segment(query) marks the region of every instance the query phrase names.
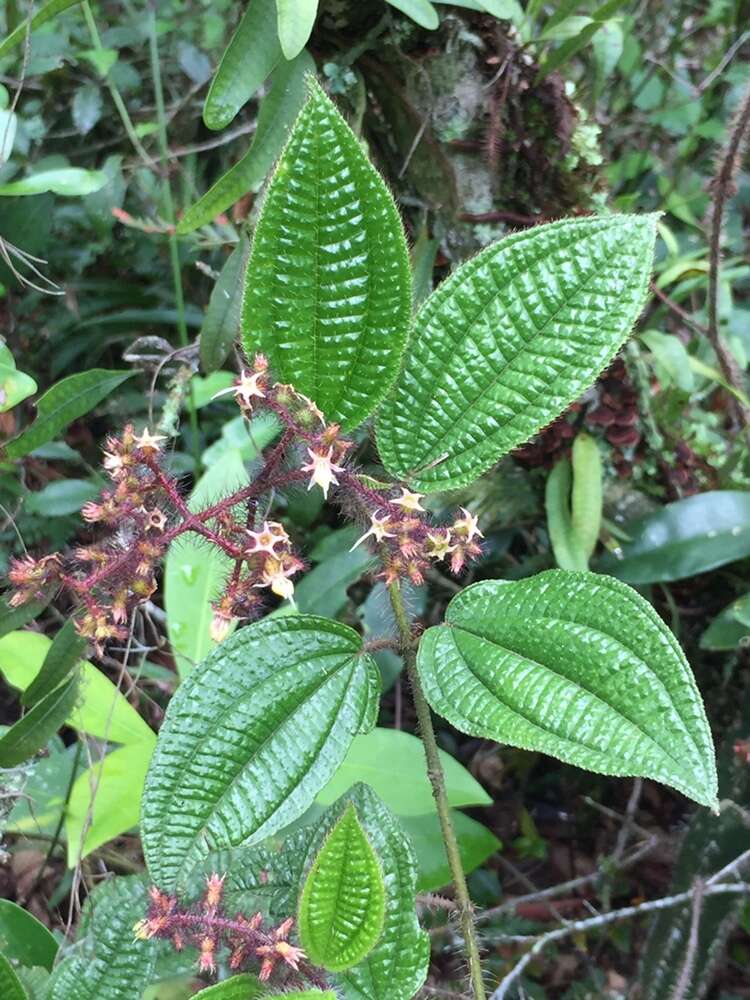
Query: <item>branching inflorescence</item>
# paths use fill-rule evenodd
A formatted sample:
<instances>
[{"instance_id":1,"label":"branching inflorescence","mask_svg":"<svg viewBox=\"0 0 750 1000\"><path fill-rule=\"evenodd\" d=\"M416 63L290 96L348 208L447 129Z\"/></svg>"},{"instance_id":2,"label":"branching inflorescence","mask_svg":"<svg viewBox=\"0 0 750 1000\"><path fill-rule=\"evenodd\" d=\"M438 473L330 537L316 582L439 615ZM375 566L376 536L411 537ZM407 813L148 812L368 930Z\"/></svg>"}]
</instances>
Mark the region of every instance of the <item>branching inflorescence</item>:
<instances>
[{"instance_id":1,"label":"branching inflorescence","mask_svg":"<svg viewBox=\"0 0 750 1000\"><path fill-rule=\"evenodd\" d=\"M315 403L289 385L272 382L265 357L259 354L226 392L232 394L246 417L259 407L276 414L282 428L280 439L265 452L263 468L251 483L198 512L189 510L176 478L166 470L162 446L165 439L146 430L137 435L131 426L107 441L103 465L113 484L96 501L85 504L81 513L87 523L100 525L110 533L96 543L78 547L66 556L25 557L14 561L8 574L16 591L10 601L15 606L46 597L58 587L66 590L76 607L76 629L100 651L107 640L124 638L133 608L149 599L156 589L156 570L171 541L191 531L223 551L234 563L223 592L213 604L212 637L221 642L236 620L250 620L261 615L264 589L286 600L294 597L293 577L305 567L282 524L262 516L260 499L272 490L307 483L308 490L318 485L326 498L334 487L334 499L351 518L367 526L354 547L366 542L375 546L383 565L380 574L387 583L406 578L421 585L430 562L448 559L455 574L480 553L478 519L466 509L451 525L434 525L421 503L423 496L402 487L378 482L354 469L348 457L354 443L341 435L339 425L327 423Z\"/></svg>"},{"instance_id":2,"label":"branching inflorescence","mask_svg":"<svg viewBox=\"0 0 750 1000\"><path fill-rule=\"evenodd\" d=\"M249 918L241 914L229 916L222 905L224 878L214 873L206 878L206 890L200 902L190 907L183 907L176 896L167 894L155 887L150 888L150 903L147 916L133 927L136 937L144 940L155 938L170 940L179 952L186 946L195 947L199 953L198 966L201 973L215 973L221 949L226 950L229 968L236 972L255 966L259 967L259 979L264 982L285 969L285 981L293 985L309 983L320 986L327 985L325 975L308 961L303 950L288 941L294 921L289 917L275 927L265 929L260 911Z\"/></svg>"}]
</instances>

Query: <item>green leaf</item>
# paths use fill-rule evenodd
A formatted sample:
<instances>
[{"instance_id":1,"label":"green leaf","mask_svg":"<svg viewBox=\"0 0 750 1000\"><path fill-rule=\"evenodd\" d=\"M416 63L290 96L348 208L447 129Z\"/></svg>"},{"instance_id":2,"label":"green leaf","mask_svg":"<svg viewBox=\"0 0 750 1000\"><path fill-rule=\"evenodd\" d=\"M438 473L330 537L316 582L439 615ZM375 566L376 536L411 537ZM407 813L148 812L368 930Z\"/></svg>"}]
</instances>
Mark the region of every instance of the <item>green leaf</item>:
<instances>
[{"instance_id":1,"label":"green leaf","mask_svg":"<svg viewBox=\"0 0 750 1000\"><path fill-rule=\"evenodd\" d=\"M420 643L417 666L431 707L463 732L554 756L566 762L603 774L643 776L668 784L703 805L716 808L716 776L712 740L700 695L679 644L653 608L629 587L614 579L592 574L553 570L516 582L486 581L469 587L449 603L445 624L428 630Z\"/></svg>"},{"instance_id":2,"label":"green leaf","mask_svg":"<svg viewBox=\"0 0 750 1000\"><path fill-rule=\"evenodd\" d=\"M81 135L85 135L89 133L101 118L103 111L103 101L100 87L94 83L87 83L77 89L74 96L72 106L72 117L76 128Z\"/></svg>"},{"instance_id":3,"label":"green leaf","mask_svg":"<svg viewBox=\"0 0 750 1000\"><path fill-rule=\"evenodd\" d=\"M81 0L49 0L31 19L30 27L32 31L55 18L59 14L76 5ZM29 28L28 20L24 19L0 44L0 58L15 47L24 45Z\"/></svg>"},{"instance_id":4,"label":"green leaf","mask_svg":"<svg viewBox=\"0 0 750 1000\"><path fill-rule=\"evenodd\" d=\"M213 615L211 601L218 597L232 564L228 556L214 546L207 546L204 540L192 535L187 535L176 540L170 545L165 563L164 583L168 633L180 676L185 677L216 645L210 634L210 628ZM197 483L187 506L194 512L204 509L247 483L248 477L241 454L236 448L232 448L210 467Z\"/></svg>"},{"instance_id":5,"label":"green leaf","mask_svg":"<svg viewBox=\"0 0 750 1000\"><path fill-rule=\"evenodd\" d=\"M0 414L12 409L25 399L37 391L37 384L33 378L17 369L13 354L4 344L0 343ZM0 112L0 137L3 127L2 115Z\"/></svg>"},{"instance_id":6,"label":"green leaf","mask_svg":"<svg viewBox=\"0 0 750 1000\"><path fill-rule=\"evenodd\" d=\"M576 436L572 451L572 461L561 459L550 473L546 485L545 502L549 535L558 566L563 569L586 571L598 539L601 521L602 503L602 462L597 444L588 434L581 433Z\"/></svg>"},{"instance_id":7,"label":"green leaf","mask_svg":"<svg viewBox=\"0 0 750 1000\"><path fill-rule=\"evenodd\" d=\"M25 966L40 966L51 971L58 949L58 944L50 931L30 913L10 900L2 899L0 903L0 950L6 958Z\"/></svg>"},{"instance_id":8,"label":"green leaf","mask_svg":"<svg viewBox=\"0 0 750 1000\"><path fill-rule=\"evenodd\" d=\"M288 1000L289 997L299 1000L337 1000L336 996L332 991L324 990L312 989L303 991L294 990L285 992L282 994L278 993L271 995L265 995L265 1000Z\"/></svg>"},{"instance_id":9,"label":"green leaf","mask_svg":"<svg viewBox=\"0 0 750 1000\"><path fill-rule=\"evenodd\" d=\"M168 891L176 885L182 873L212 849L256 843L300 817L339 766L356 734L372 729L378 702L379 677L375 663L363 652L361 639L350 627L304 614L255 622L224 641L182 684L170 702L147 777L142 806L141 829L144 852L153 881Z\"/></svg>"},{"instance_id":10,"label":"green leaf","mask_svg":"<svg viewBox=\"0 0 750 1000\"><path fill-rule=\"evenodd\" d=\"M291 62L282 60L271 75L271 92L263 98L258 115L256 130L250 147L246 154L225 174L188 210L178 224L177 234L186 234L210 222L250 191L258 190L282 149L294 121L303 105L306 95L305 76L315 72L315 62L307 52L303 51Z\"/></svg>"},{"instance_id":11,"label":"green leaf","mask_svg":"<svg viewBox=\"0 0 750 1000\"><path fill-rule=\"evenodd\" d=\"M364 546L354 550L338 553L326 559L303 576L295 588L295 602L300 611L334 618L345 606L348 600L347 589L362 577L363 573L374 565L373 556Z\"/></svg>"},{"instance_id":12,"label":"green leaf","mask_svg":"<svg viewBox=\"0 0 750 1000\"><path fill-rule=\"evenodd\" d=\"M439 17L436 10L428 0L386 0L390 5L401 11L416 23L425 28L430 30L435 29L439 26Z\"/></svg>"},{"instance_id":13,"label":"green leaf","mask_svg":"<svg viewBox=\"0 0 750 1000\"><path fill-rule=\"evenodd\" d=\"M51 482L41 490L31 493L26 497L25 506L25 512L44 517L57 517L79 512L83 504L98 497L101 491L99 486L90 480L74 479L65 479Z\"/></svg>"},{"instance_id":14,"label":"green leaf","mask_svg":"<svg viewBox=\"0 0 750 1000\"><path fill-rule=\"evenodd\" d=\"M571 462L566 458L561 458L549 473L545 489L545 506L547 522L547 528L556 562L560 568L570 570L586 570L588 565L576 543L572 529L570 510L570 493L572 477Z\"/></svg>"},{"instance_id":15,"label":"green leaf","mask_svg":"<svg viewBox=\"0 0 750 1000\"><path fill-rule=\"evenodd\" d=\"M137 827L140 816L140 804L147 771L154 747L154 740L150 739L113 750L77 777L73 785L65 815L68 866L72 868L84 858L103 844Z\"/></svg>"},{"instance_id":16,"label":"green leaf","mask_svg":"<svg viewBox=\"0 0 750 1000\"><path fill-rule=\"evenodd\" d=\"M37 617L45 608L50 600L31 601L16 607L11 607L5 599L0 598L0 638L22 627Z\"/></svg>"},{"instance_id":17,"label":"green leaf","mask_svg":"<svg viewBox=\"0 0 750 1000\"><path fill-rule=\"evenodd\" d=\"M463 487L562 413L608 364L627 336L644 303L651 268L657 216L610 215L555 222L507 237L464 264L431 295L417 315L401 374L379 417L377 442L385 467L423 492Z\"/></svg>"},{"instance_id":18,"label":"green leaf","mask_svg":"<svg viewBox=\"0 0 750 1000\"><path fill-rule=\"evenodd\" d=\"M275 0L249 0L246 10L239 25L222 57L206 98L203 113L203 120L207 127L213 130L219 130L227 126L258 89L282 57L277 31Z\"/></svg>"},{"instance_id":19,"label":"green leaf","mask_svg":"<svg viewBox=\"0 0 750 1000\"><path fill-rule=\"evenodd\" d=\"M4 1000L29 1000L28 995L7 957L0 952L0 994Z\"/></svg>"},{"instance_id":20,"label":"green leaf","mask_svg":"<svg viewBox=\"0 0 750 1000\"><path fill-rule=\"evenodd\" d=\"M48 649L40 670L34 679L22 694L21 699L23 705L31 706L51 692L68 677L82 656L86 648L86 640L77 634L73 620L69 619L58 632Z\"/></svg>"},{"instance_id":21,"label":"green leaf","mask_svg":"<svg viewBox=\"0 0 750 1000\"><path fill-rule=\"evenodd\" d=\"M277 377L314 399L329 419L351 429L367 417L383 398L397 372L409 322L411 295L409 261L400 217L385 184L368 161L356 137L317 84L312 83L309 101L301 112L269 188L255 232L243 308L246 351L266 353Z\"/></svg>"},{"instance_id":22,"label":"green leaf","mask_svg":"<svg viewBox=\"0 0 750 1000\"><path fill-rule=\"evenodd\" d=\"M403 817L400 821L411 841L418 864L417 892L434 891L450 884L452 879L439 820L437 813L431 815ZM477 868L502 847L501 842L485 826L456 810L451 810L451 817L458 842L463 870L467 874Z\"/></svg>"},{"instance_id":23,"label":"green leaf","mask_svg":"<svg viewBox=\"0 0 750 1000\"><path fill-rule=\"evenodd\" d=\"M40 700L17 722L8 729L0 738L0 767L6 768L14 767L31 757L45 746L67 719L76 703L78 695L77 679L73 678L66 683L52 691Z\"/></svg>"},{"instance_id":24,"label":"green leaf","mask_svg":"<svg viewBox=\"0 0 750 1000\"><path fill-rule=\"evenodd\" d=\"M19 458L31 452L54 437L74 420L90 411L124 381L132 376L134 372L94 369L68 376L54 385L41 396L36 404L37 414L35 421L24 431L5 446L5 453L8 458Z\"/></svg>"},{"instance_id":25,"label":"green leaf","mask_svg":"<svg viewBox=\"0 0 750 1000\"><path fill-rule=\"evenodd\" d=\"M385 912L382 933L376 945L363 961L347 971L342 977L349 1000L409 1000L416 995L425 980L430 956L429 937L420 927L415 910L416 868L412 847L400 824L368 785L358 784L348 793L344 800L353 803L365 832L379 859L385 884Z\"/></svg>"},{"instance_id":26,"label":"green leaf","mask_svg":"<svg viewBox=\"0 0 750 1000\"><path fill-rule=\"evenodd\" d=\"M257 977L248 973L244 973L230 978L201 990L193 996L193 1000L256 1000L261 997L268 1000L268 996Z\"/></svg>"},{"instance_id":27,"label":"green leaf","mask_svg":"<svg viewBox=\"0 0 750 1000\"><path fill-rule=\"evenodd\" d=\"M278 35L282 51L286 60L292 60L303 50L312 32L318 8L318 0L276 0L278 24Z\"/></svg>"},{"instance_id":28,"label":"green leaf","mask_svg":"<svg viewBox=\"0 0 750 1000\"><path fill-rule=\"evenodd\" d=\"M683 579L750 556L750 493L728 490L705 492L667 505L659 511L623 525L623 530L633 540L622 545L616 552L606 554L597 562L597 569L633 584L643 584Z\"/></svg>"},{"instance_id":29,"label":"green leaf","mask_svg":"<svg viewBox=\"0 0 750 1000\"><path fill-rule=\"evenodd\" d=\"M744 638L750 637L750 594L746 594L723 609L712 621L701 637L700 648L715 651L725 651L734 650Z\"/></svg>"},{"instance_id":30,"label":"green leaf","mask_svg":"<svg viewBox=\"0 0 750 1000\"><path fill-rule=\"evenodd\" d=\"M349 750L335 774L315 800L322 805L331 805L353 785L363 782L372 787L391 810L401 816L408 816L433 813L435 809L431 788L425 769L424 750L420 740L412 734L397 730L376 727L372 732L355 737ZM471 774L453 757L441 750L440 756L445 774L446 788L449 804L456 807L491 804L492 800ZM394 772L399 774L399 781L393 781Z\"/></svg>"},{"instance_id":31,"label":"green leaf","mask_svg":"<svg viewBox=\"0 0 750 1000\"><path fill-rule=\"evenodd\" d=\"M241 301L249 252L249 239L243 234L240 241L224 264L213 289L200 333L200 357L202 368L207 372L213 372L220 368L230 351L234 342L239 339L241 315Z\"/></svg>"},{"instance_id":32,"label":"green leaf","mask_svg":"<svg viewBox=\"0 0 750 1000\"><path fill-rule=\"evenodd\" d=\"M89 662L83 661L81 665L78 700L65 722L73 728L97 738L119 743L154 742L155 738L152 730L109 679ZM52 641L40 633L28 631L18 631L5 635L0 641L0 670L9 684L24 691L39 673Z\"/></svg>"},{"instance_id":33,"label":"green leaf","mask_svg":"<svg viewBox=\"0 0 750 1000\"><path fill-rule=\"evenodd\" d=\"M360 823L354 805L350 804L329 834L316 856L302 888L298 914L300 941L311 961L332 971L343 971L360 962L373 948L382 933L385 913L385 888L379 860Z\"/></svg>"},{"instance_id":34,"label":"green leaf","mask_svg":"<svg viewBox=\"0 0 750 1000\"><path fill-rule=\"evenodd\" d=\"M145 915L148 903L146 883L140 876L114 877L98 885L85 901L78 941L54 971L50 983L48 1000L132 1000L139 996L151 979L156 953L155 942L136 940L133 933L134 924Z\"/></svg>"},{"instance_id":35,"label":"green leaf","mask_svg":"<svg viewBox=\"0 0 750 1000\"><path fill-rule=\"evenodd\" d=\"M0 196L30 196L49 192L64 196L83 196L99 191L109 180L104 172L79 168L59 168L41 172L19 180L0 185Z\"/></svg>"}]
</instances>

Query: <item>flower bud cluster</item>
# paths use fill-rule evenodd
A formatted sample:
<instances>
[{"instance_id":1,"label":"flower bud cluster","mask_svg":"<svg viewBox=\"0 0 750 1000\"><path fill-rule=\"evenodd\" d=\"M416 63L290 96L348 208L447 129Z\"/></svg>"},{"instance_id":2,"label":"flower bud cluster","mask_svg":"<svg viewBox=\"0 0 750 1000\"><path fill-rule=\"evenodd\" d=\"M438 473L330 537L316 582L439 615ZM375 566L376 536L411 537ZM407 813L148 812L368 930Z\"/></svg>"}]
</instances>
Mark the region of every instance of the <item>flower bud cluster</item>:
<instances>
[{"instance_id":1,"label":"flower bud cluster","mask_svg":"<svg viewBox=\"0 0 750 1000\"><path fill-rule=\"evenodd\" d=\"M266 982L276 973L285 973L284 982L296 985L310 984L326 986L324 975L307 961L304 951L290 942L289 938L294 922L290 917L274 927L265 929L262 913L258 912L249 918L239 913L230 917L222 907L225 878L214 873L207 877L205 893L196 905L183 907L176 896L169 895L154 887L150 888L150 902L146 918L138 922L134 928L135 938L145 940L155 938L170 940L178 952L187 946L198 949L198 971L211 974L216 971L219 952L226 952L230 969L237 972L257 964L259 980Z\"/></svg>"}]
</instances>

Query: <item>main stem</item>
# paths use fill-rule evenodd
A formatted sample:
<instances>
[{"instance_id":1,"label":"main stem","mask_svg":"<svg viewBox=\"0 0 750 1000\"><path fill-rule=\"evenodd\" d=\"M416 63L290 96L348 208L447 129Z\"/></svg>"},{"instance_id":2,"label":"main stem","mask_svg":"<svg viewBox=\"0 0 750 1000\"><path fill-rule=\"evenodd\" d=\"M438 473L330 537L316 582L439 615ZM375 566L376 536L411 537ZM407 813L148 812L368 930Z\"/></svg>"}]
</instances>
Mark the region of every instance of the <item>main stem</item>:
<instances>
[{"instance_id":1,"label":"main stem","mask_svg":"<svg viewBox=\"0 0 750 1000\"><path fill-rule=\"evenodd\" d=\"M487 1000L483 981L478 941L473 914L473 909L461 860L459 848L451 818L444 773L440 759L430 708L424 695L416 666L416 647L400 586L397 581L389 585L388 590L398 629L400 643L410 683L421 736L427 761L428 775L436 805L442 834L455 891L460 923L463 934L473 993L476 1000Z\"/></svg>"}]
</instances>

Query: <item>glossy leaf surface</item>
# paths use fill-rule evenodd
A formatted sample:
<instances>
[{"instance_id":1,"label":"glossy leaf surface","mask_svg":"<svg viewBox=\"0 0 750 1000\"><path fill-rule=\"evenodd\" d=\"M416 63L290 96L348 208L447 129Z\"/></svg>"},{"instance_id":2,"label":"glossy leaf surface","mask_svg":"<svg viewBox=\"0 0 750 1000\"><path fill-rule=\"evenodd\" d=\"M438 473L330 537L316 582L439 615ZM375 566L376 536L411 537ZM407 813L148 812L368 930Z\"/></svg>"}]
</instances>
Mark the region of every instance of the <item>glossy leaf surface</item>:
<instances>
[{"instance_id":1,"label":"glossy leaf surface","mask_svg":"<svg viewBox=\"0 0 750 1000\"><path fill-rule=\"evenodd\" d=\"M28 995L9 960L4 954L0 953L0 994L4 1000L29 1000Z\"/></svg>"},{"instance_id":2,"label":"glossy leaf surface","mask_svg":"<svg viewBox=\"0 0 750 1000\"><path fill-rule=\"evenodd\" d=\"M648 777L671 786L703 805L716 806L716 775L712 740L701 699L685 657L671 632L647 602L633 590L615 579L592 574L552 570L518 582L486 581L467 588L449 603L445 624L427 630L420 645L417 665L431 707L463 732L555 756L564 761L599 773Z\"/></svg>"},{"instance_id":3,"label":"glossy leaf surface","mask_svg":"<svg viewBox=\"0 0 750 1000\"><path fill-rule=\"evenodd\" d=\"M269 75L282 56L277 30L276 0L247 0L247 6L240 23L222 57L209 89L203 112L203 121L209 129L218 130L227 126Z\"/></svg>"},{"instance_id":4,"label":"glossy leaf surface","mask_svg":"<svg viewBox=\"0 0 750 1000\"><path fill-rule=\"evenodd\" d=\"M110 680L89 661L81 661L78 698L66 721L71 727L95 737L117 743L154 742L155 738L153 731ZM0 671L8 683L22 691L28 687L39 673L52 642L47 636L29 631L17 631L0 638Z\"/></svg>"},{"instance_id":5,"label":"glossy leaf surface","mask_svg":"<svg viewBox=\"0 0 750 1000\"><path fill-rule=\"evenodd\" d=\"M311 962L333 971L341 971L358 963L372 950L382 931L385 911L385 889L379 861L360 823L354 806L350 804L331 830L316 855L303 885L298 914L300 941Z\"/></svg>"},{"instance_id":6,"label":"glossy leaf surface","mask_svg":"<svg viewBox=\"0 0 750 1000\"><path fill-rule=\"evenodd\" d=\"M201 990L195 995L194 1000L254 1000L261 997L268 997L266 992L256 976L244 973L230 978Z\"/></svg>"},{"instance_id":7,"label":"glossy leaf surface","mask_svg":"<svg viewBox=\"0 0 750 1000\"><path fill-rule=\"evenodd\" d=\"M50 981L48 1000L131 1000L139 996L150 980L155 960L155 942L136 940L133 934L134 924L145 915L148 903L146 881L139 877L128 876L114 878L99 885L87 899L77 942L56 968Z\"/></svg>"},{"instance_id":8,"label":"glossy leaf surface","mask_svg":"<svg viewBox=\"0 0 750 1000\"><path fill-rule=\"evenodd\" d=\"M5 454L10 458L19 458L31 452L54 437L74 420L88 412L123 382L132 376L133 372L93 369L68 376L53 386L40 397L36 405L37 413L35 421L24 431L5 446Z\"/></svg>"},{"instance_id":9,"label":"glossy leaf surface","mask_svg":"<svg viewBox=\"0 0 750 1000\"><path fill-rule=\"evenodd\" d=\"M75 705L78 695L78 687L76 678L71 679L39 700L24 716L0 736L0 767L7 768L16 766L43 749L67 719Z\"/></svg>"},{"instance_id":10,"label":"glossy leaf surface","mask_svg":"<svg viewBox=\"0 0 750 1000\"><path fill-rule=\"evenodd\" d=\"M623 544L618 553L608 553L597 562L597 569L615 576L631 584L643 584L678 580L707 571L750 555L750 493L739 491L710 491L668 504L661 510L624 525L624 531L633 540Z\"/></svg>"},{"instance_id":11,"label":"glossy leaf surface","mask_svg":"<svg viewBox=\"0 0 750 1000\"><path fill-rule=\"evenodd\" d=\"M211 602L218 597L231 566L230 558L214 546L207 546L202 538L188 534L175 540L169 547L165 564L165 605L169 638L176 657L177 667L181 677L186 676L215 646L210 630L213 613ZM202 510L248 483L247 470L239 449L232 447L210 466L195 486L187 506L194 511Z\"/></svg>"},{"instance_id":12,"label":"glossy leaf surface","mask_svg":"<svg viewBox=\"0 0 750 1000\"><path fill-rule=\"evenodd\" d=\"M51 971L59 945L47 927L38 920L29 912L10 900L0 899L0 953L22 965L31 966L41 966Z\"/></svg>"},{"instance_id":13,"label":"glossy leaf surface","mask_svg":"<svg viewBox=\"0 0 750 1000\"><path fill-rule=\"evenodd\" d=\"M305 79L308 74L315 72L315 62L307 52L303 51L292 62L282 60L271 75L271 92L265 96L260 106L256 130L250 147L243 157L206 192L196 203L187 210L177 227L178 234L188 233L210 222L249 192L259 188L281 151L294 121L302 107L307 93Z\"/></svg>"},{"instance_id":14,"label":"glossy leaf surface","mask_svg":"<svg viewBox=\"0 0 750 1000\"><path fill-rule=\"evenodd\" d=\"M417 892L430 892L449 885L452 879L437 812L427 815L401 817L400 822L411 842L417 862ZM469 874L502 847L502 843L488 828L458 810L453 809L450 814L457 838L464 873Z\"/></svg>"},{"instance_id":15,"label":"glossy leaf surface","mask_svg":"<svg viewBox=\"0 0 750 1000\"><path fill-rule=\"evenodd\" d=\"M203 324L200 333L200 358L203 371L212 372L220 368L230 351L233 343L239 338L241 309L241 291L244 284L244 274L249 254L249 241L243 233L240 241L224 264L212 291Z\"/></svg>"},{"instance_id":16,"label":"glossy leaf surface","mask_svg":"<svg viewBox=\"0 0 750 1000\"><path fill-rule=\"evenodd\" d=\"M153 881L166 890L175 887L182 871L214 849L258 842L301 816L341 763L356 733L372 729L378 701L379 677L374 662L363 651L360 636L344 625L311 616L299 615L262 621L241 630L218 647L184 682L170 702L147 777L142 806L141 829L145 856Z\"/></svg>"},{"instance_id":17,"label":"glossy leaf surface","mask_svg":"<svg viewBox=\"0 0 750 1000\"><path fill-rule=\"evenodd\" d=\"M425 768L424 749L418 737L404 731L377 727L369 733L356 736L345 758L328 784L322 790L315 801L322 805L331 805L353 785L363 782L372 788L392 811L401 816L428 814L435 811L434 800ZM445 775L446 791L449 802L454 807L491 804L492 799L465 767L443 750L439 750L441 761ZM393 774L398 772L399 780L393 781Z\"/></svg>"},{"instance_id":18,"label":"glossy leaf surface","mask_svg":"<svg viewBox=\"0 0 750 1000\"><path fill-rule=\"evenodd\" d=\"M278 23L278 35L282 51L286 60L293 60L303 49L311 35L318 8L318 0L276 0Z\"/></svg>"},{"instance_id":19,"label":"glossy leaf surface","mask_svg":"<svg viewBox=\"0 0 750 1000\"><path fill-rule=\"evenodd\" d=\"M651 268L657 216L612 215L554 222L508 237L466 262L433 293L418 313L400 377L380 413L377 442L386 469L425 492L464 486L563 412L604 369L628 335L644 303Z\"/></svg>"},{"instance_id":20,"label":"glossy leaf surface","mask_svg":"<svg viewBox=\"0 0 750 1000\"><path fill-rule=\"evenodd\" d=\"M245 347L249 355L259 350L267 354L277 377L312 398L329 418L351 429L368 416L385 395L398 370L410 315L411 283L407 251L399 214L383 181L369 163L356 137L321 89L313 84L309 100L298 118L266 196L254 237L243 311Z\"/></svg>"},{"instance_id":21,"label":"glossy leaf surface","mask_svg":"<svg viewBox=\"0 0 750 1000\"><path fill-rule=\"evenodd\" d=\"M431 30L436 29L439 25L439 20L438 13L428 0L386 0L390 5L407 15L409 18L422 27Z\"/></svg>"},{"instance_id":22,"label":"glossy leaf surface","mask_svg":"<svg viewBox=\"0 0 750 1000\"><path fill-rule=\"evenodd\" d=\"M31 683L22 694L21 700L24 705L31 706L51 692L66 679L81 658L86 648L86 642L76 631L74 621L70 618L55 636L47 652L39 672Z\"/></svg>"}]
</instances>

